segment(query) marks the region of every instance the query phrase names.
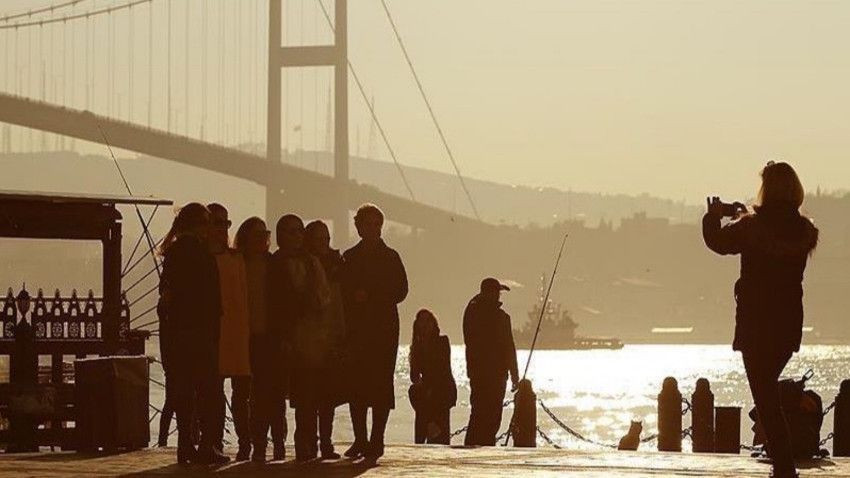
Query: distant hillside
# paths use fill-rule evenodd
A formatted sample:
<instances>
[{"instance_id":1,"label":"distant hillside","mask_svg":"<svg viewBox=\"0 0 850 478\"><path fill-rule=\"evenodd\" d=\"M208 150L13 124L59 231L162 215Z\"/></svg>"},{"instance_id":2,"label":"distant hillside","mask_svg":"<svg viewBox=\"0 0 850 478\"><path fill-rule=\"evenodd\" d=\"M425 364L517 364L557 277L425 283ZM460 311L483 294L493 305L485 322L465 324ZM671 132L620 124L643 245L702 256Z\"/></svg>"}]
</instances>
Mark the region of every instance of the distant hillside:
<instances>
[{"instance_id":1,"label":"distant hillside","mask_svg":"<svg viewBox=\"0 0 850 478\"><path fill-rule=\"evenodd\" d=\"M535 188L519 185L510 185L468 178L467 183L483 219L488 222L521 225L536 224L544 227L571 218L594 226L602 220L618 225L621 219L643 211L647 216L668 218L673 223L695 223L702 213L701 207L643 194L639 196L602 194L587 192L572 192L551 188ZM27 188L47 190L72 190L122 192L114 166L106 156L83 156L67 152L0 155L0 165L5 173L0 188ZM179 201L183 195L170 192L176 189L183 193L197 191L204 199L210 192L209 177L217 184L234 184L230 189L235 195L259 188L240 181L227 181L226 177L150 157L140 157L135 161L122 161L130 181L141 193L166 195ZM420 168L404 167L404 171L418 201L462 214L473 215L456 175ZM406 197L407 193L395 164L358 157L351 157L351 177L358 182L374 185L385 191ZM332 170L332 156L325 152L306 152L288 154L286 162L330 175ZM190 173L199 180L189 183L181 179ZM38 176L31 175L34 170L41 172Z\"/></svg>"},{"instance_id":2,"label":"distant hillside","mask_svg":"<svg viewBox=\"0 0 850 478\"><path fill-rule=\"evenodd\" d=\"M488 222L523 225L534 224L545 226L565 220L578 219L594 225L604 220L618 224L621 218L630 217L637 212L645 212L648 216L669 218L673 222L695 223L702 215L702 207L644 194L637 196L621 194L604 194L588 192L573 192L552 188L537 188L466 178L466 182L483 219ZM418 201L467 215L472 215L472 210L456 175L427 169L403 166L403 170ZM350 168L352 178L360 182L375 185L388 192L406 197L408 194L397 168L393 163L352 156ZM326 152L306 152L294 152L288 156L288 162L327 174L332 174L332 157Z\"/></svg>"}]
</instances>

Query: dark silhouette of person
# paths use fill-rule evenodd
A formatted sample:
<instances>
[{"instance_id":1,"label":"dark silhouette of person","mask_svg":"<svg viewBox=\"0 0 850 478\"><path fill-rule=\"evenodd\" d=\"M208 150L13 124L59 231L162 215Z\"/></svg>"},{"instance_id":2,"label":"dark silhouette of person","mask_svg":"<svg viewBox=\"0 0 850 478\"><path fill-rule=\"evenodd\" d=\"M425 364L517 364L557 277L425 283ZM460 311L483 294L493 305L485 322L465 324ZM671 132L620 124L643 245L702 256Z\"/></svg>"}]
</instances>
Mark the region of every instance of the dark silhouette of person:
<instances>
[{"instance_id":1,"label":"dark silhouette of person","mask_svg":"<svg viewBox=\"0 0 850 478\"><path fill-rule=\"evenodd\" d=\"M234 428L238 442L237 461L249 460L251 449L250 414L250 377L249 340L250 336L246 269L243 255L238 251L230 247L229 231L231 223L227 209L219 203L213 203L206 206L210 212L211 222L209 241L210 252L214 255L218 268L222 309L219 348L219 371L222 378L221 383L222 395L218 401L217 426L219 431L218 448L222 450L226 413L226 400L224 396L223 385L224 378L229 378L231 385L231 399L230 403Z\"/></svg>"},{"instance_id":2,"label":"dark silhouette of person","mask_svg":"<svg viewBox=\"0 0 850 478\"><path fill-rule=\"evenodd\" d=\"M31 305L31 297L24 287L15 298L16 308L20 318L14 327L14 343L12 353L9 358L9 379L11 387L15 392L24 394L32 393L38 382L38 356L35 342L36 338L34 329L31 323L27 320ZM39 422L27 414L11 413L9 417L10 441L6 449L6 453L38 452L38 444L36 432Z\"/></svg>"},{"instance_id":3,"label":"dark silhouette of person","mask_svg":"<svg viewBox=\"0 0 850 478\"><path fill-rule=\"evenodd\" d=\"M466 353L467 375L470 382L470 399L471 411L464 444L468 446L494 446L501 422L506 389L506 380L510 377L512 389L516 389L518 381L518 372L515 347L509 314L502 309L501 292L511 290L494 278L485 278L480 285L480 292L470 300L465 310L463 320L463 330Z\"/></svg>"},{"instance_id":4,"label":"dark silhouette of person","mask_svg":"<svg viewBox=\"0 0 850 478\"><path fill-rule=\"evenodd\" d=\"M367 464L374 464L384 454L384 435L390 411L395 406L394 377L399 341L399 318L397 306L406 298L408 291L407 275L399 254L385 244L381 237L384 215L376 205L367 204L360 207L355 216L355 225L361 240L342 255L344 262L342 280L346 325L351 356L351 392L350 409L355 441L344 454L351 458L363 456ZM371 436L367 437L367 409L372 408L372 421Z\"/></svg>"},{"instance_id":5,"label":"dark silhouette of person","mask_svg":"<svg viewBox=\"0 0 850 478\"><path fill-rule=\"evenodd\" d=\"M456 405L457 391L451 367L451 351L449 337L441 335L437 320L433 313L426 309L421 309L416 315L413 325L413 332L409 355L410 379L412 383L410 391L410 399L415 412L414 441L418 444L450 444L450 410Z\"/></svg>"},{"instance_id":6,"label":"dark silhouette of person","mask_svg":"<svg viewBox=\"0 0 850 478\"><path fill-rule=\"evenodd\" d=\"M318 456L318 436L317 426L322 383L325 379L321 372L326 363L327 348L324 331L321 326L324 310L329 301L329 290L322 266L317 258L308 253L304 245L304 223L297 215L288 214L282 217L277 223L277 236L279 248L272 256L270 287L272 291L272 313L282 319L286 325L286 340L291 372L290 404L295 410L296 429L294 436L297 461L302 462L314 459Z\"/></svg>"},{"instance_id":7,"label":"dark silhouette of person","mask_svg":"<svg viewBox=\"0 0 850 478\"><path fill-rule=\"evenodd\" d=\"M217 402L222 395L218 370L218 354L221 308L218 275L215 259L209 252L207 243L210 223L209 211L201 204L191 203L181 208L162 244L161 251L164 257L160 289L165 298L164 306L167 310L170 358L168 363L169 387L173 387L174 406L178 424L178 463L224 464L230 460L215 447L218 435L216 416L218 412ZM201 429L200 448L196 451L192 442L191 430L197 404Z\"/></svg>"},{"instance_id":8,"label":"dark silhouette of person","mask_svg":"<svg viewBox=\"0 0 850 478\"><path fill-rule=\"evenodd\" d=\"M773 460L773 472L776 477L797 477L786 421L780 405L778 380L790 357L800 348L803 322L802 281L808 258L817 245L818 231L811 221L799 212L804 199L804 190L796 173L789 164L771 162L761 171L762 183L754 213L741 215L733 222L721 227L721 218L728 213L718 198L708 199L708 210L703 219L703 235L706 245L714 252L724 255L741 254L740 277L735 284L736 322L733 349L742 352L743 362L757 411L767 439L767 448Z\"/></svg>"},{"instance_id":9,"label":"dark silhouette of person","mask_svg":"<svg viewBox=\"0 0 850 478\"><path fill-rule=\"evenodd\" d=\"M323 268L329 289L329 301L323 312L322 319L317 325L325 337L326 356L318 374L325 378L320 382L318 422L321 458L326 459L337 459L341 456L335 451L332 438L335 407L347 402L345 386L345 377L347 358L346 337L341 285L341 275L343 264L342 256L338 250L331 248L329 228L323 221L318 220L308 223L305 229L307 250L319 260Z\"/></svg>"},{"instance_id":10,"label":"dark silhouette of person","mask_svg":"<svg viewBox=\"0 0 850 478\"><path fill-rule=\"evenodd\" d=\"M285 457L285 445L287 430L285 413L286 375L283 348L283 327L279 316L273 316L270 312L269 286L270 278L270 233L264 221L258 217L251 217L241 224L235 236L235 248L242 253L245 262L249 312L250 342L249 346L251 371L250 410L251 430L253 449L251 460L258 463L265 463L270 431L273 448L273 459L282 461Z\"/></svg>"}]
</instances>

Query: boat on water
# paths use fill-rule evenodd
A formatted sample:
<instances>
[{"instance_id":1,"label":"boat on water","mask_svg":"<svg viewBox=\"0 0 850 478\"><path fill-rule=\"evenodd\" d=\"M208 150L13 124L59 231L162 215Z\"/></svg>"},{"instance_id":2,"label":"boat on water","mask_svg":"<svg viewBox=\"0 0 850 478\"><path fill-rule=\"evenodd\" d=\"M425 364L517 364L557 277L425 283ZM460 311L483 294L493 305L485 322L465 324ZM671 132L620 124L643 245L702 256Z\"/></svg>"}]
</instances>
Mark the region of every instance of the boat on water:
<instances>
[{"instance_id":1,"label":"boat on water","mask_svg":"<svg viewBox=\"0 0 850 478\"><path fill-rule=\"evenodd\" d=\"M618 350L623 348L624 344L621 339L606 337L588 337L576 335L576 329L580 326L572 317L568 310L563 309L560 303L554 303L550 300L542 314L536 348L540 349L563 350L592 350L599 349ZM514 340L518 348L530 348L540 318L544 300L541 287L541 295L539 300L528 313L529 319L522 328L514 330Z\"/></svg>"}]
</instances>

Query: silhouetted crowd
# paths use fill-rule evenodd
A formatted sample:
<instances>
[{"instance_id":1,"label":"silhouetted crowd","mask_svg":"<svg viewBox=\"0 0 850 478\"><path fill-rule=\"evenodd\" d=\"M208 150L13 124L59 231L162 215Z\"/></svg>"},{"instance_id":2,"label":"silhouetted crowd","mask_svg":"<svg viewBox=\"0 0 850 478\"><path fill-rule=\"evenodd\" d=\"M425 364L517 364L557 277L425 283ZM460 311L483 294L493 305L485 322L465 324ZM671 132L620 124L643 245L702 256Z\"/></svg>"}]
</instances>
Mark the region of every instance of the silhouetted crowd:
<instances>
[{"instance_id":1,"label":"silhouetted crowd","mask_svg":"<svg viewBox=\"0 0 850 478\"><path fill-rule=\"evenodd\" d=\"M354 219L360 241L342 254L331 247L330 228L319 219L306 225L297 215L285 214L276 224L277 251L270 252L270 232L262 219L253 216L240 225L231 246L229 213L223 205L190 203L181 208L161 246L163 261L159 305L161 357L166 379L166 401L161 418L159 444L166 445L173 414L177 421L178 463L223 464L231 460L223 452L226 410L229 405L238 444L237 461L266 462L269 442L273 461L286 459L287 399L295 414L294 448L297 462L340 458L332 441L335 407L348 403L354 439L344 456L373 464L384 454L384 436L390 412L395 406L394 376L399 345L399 305L408 295L407 275L400 255L382 240L383 212L369 203L359 208ZM508 315L501 309L500 293L509 288L488 277L466 309L464 319L468 372L472 388L472 409L465 444L493 446L500 425L507 378L517 383L516 354ZM410 400L416 412L414 436L416 443L450 443L450 411L457 399L449 339L441 334L435 315L424 308L416 314L410 351ZM230 399L225 398L224 381L230 379ZM366 419L371 408L371 427Z\"/></svg>"}]
</instances>

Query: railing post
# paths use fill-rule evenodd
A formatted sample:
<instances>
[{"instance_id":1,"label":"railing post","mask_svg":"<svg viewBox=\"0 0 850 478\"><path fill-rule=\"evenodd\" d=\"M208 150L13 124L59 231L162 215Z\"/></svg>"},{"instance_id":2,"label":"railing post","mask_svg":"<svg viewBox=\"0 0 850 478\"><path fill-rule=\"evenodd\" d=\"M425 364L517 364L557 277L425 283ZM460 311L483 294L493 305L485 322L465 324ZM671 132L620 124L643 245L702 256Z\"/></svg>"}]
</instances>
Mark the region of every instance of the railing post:
<instances>
[{"instance_id":1,"label":"railing post","mask_svg":"<svg viewBox=\"0 0 850 478\"><path fill-rule=\"evenodd\" d=\"M537 397L532 387L531 380L524 379L519 382L518 388L514 396L514 410L511 422L513 429L512 435L513 441L515 447L536 447L537 427L537 418L536 413Z\"/></svg>"},{"instance_id":2,"label":"railing post","mask_svg":"<svg viewBox=\"0 0 850 478\"><path fill-rule=\"evenodd\" d=\"M662 389L658 396L658 451L667 451L680 452L682 440L682 396L678 389L678 385L676 379L672 377L666 377L663 382Z\"/></svg>"},{"instance_id":3,"label":"railing post","mask_svg":"<svg viewBox=\"0 0 850 478\"><path fill-rule=\"evenodd\" d=\"M698 453L705 452L709 453L714 451L714 447L715 435L714 430L715 426L714 413L714 395L711 390L709 381L704 378L699 378L696 384L696 388L691 397L692 408L691 413L693 452Z\"/></svg>"},{"instance_id":4,"label":"railing post","mask_svg":"<svg viewBox=\"0 0 850 478\"><path fill-rule=\"evenodd\" d=\"M843 380L840 386L840 390L835 400L834 415L834 431L833 455L843 457L850 456L850 380Z\"/></svg>"}]
</instances>

